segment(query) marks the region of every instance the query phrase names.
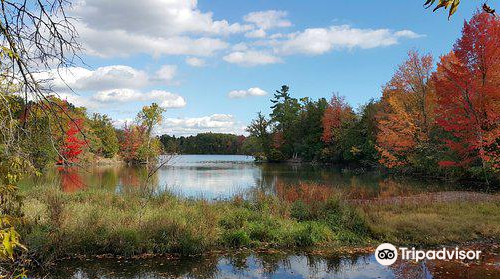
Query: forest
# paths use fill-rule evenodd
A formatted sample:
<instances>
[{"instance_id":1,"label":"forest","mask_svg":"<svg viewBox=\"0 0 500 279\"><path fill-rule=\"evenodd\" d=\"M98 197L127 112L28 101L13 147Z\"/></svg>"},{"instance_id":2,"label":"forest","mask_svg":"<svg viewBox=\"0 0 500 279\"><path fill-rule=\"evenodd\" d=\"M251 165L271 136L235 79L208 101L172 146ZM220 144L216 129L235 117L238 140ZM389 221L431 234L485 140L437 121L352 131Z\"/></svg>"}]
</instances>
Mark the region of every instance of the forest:
<instances>
[{"instance_id":1,"label":"forest","mask_svg":"<svg viewBox=\"0 0 500 279\"><path fill-rule=\"evenodd\" d=\"M259 113L249 126L248 131L257 141L261 151L255 156L271 162L292 161L310 161L370 168L375 167L397 172L456 179L471 179L498 183L500 163L500 20L484 12L475 14L473 18L464 24L462 37L458 39L449 53L439 58L436 65L432 56L415 50L410 51L406 60L398 68L391 79L384 85L381 100L373 100L356 109L346 102L343 96L334 93L329 101L323 98L312 100L306 97L298 99L291 97L290 88L285 85L275 93L271 103L272 113L267 117Z\"/></svg>"},{"instance_id":2,"label":"forest","mask_svg":"<svg viewBox=\"0 0 500 279\"><path fill-rule=\"evenodd\" d=\"M85 107L76 107L72 104L55 96L49 96L46 101L31 101L25 104L21 97L13 94L8 96L10 107L0 109L0 114L5 116L9 114L14 116L7 125L13 127L22 127L24 133L28 133L37 137L37 141L25 141L22 145L22 151L28 161L28 165L37 170L41 170L54 164L67 166L80 165L102 161L118 160L127 163L140 164L145 163L149 160L154 160L163 150L158 138L153 136L152 129L161 122L163 109L154 103L149 106L145 106L137 115L136 120L119 129L114 127L112 119L105 114L95 113L89 115ZM55 113L47 114L50 105ZM13 86L10 90L14 90Z\"/></svg>"},{"instance_id":3,"label":"forest","mask_svg":"<svg viewBox=\"0 0 500 279\"><path fill-rule=\"evenodd\" d=\"M134 121L119 129L113 127L113 120L106 115L97 113L89 115L86 109L52 96L46 100L26 102L17 94L8 94L10 108L3 107L1 113L15 116L9 125L22 125L25 132L37 137L37 142L27 141L22 145L22 151L35 169L41 169L54 162L61 165L83 164L103 159L121 160L131 164L147 163L163 153L192 154L252 154L260 161L277 162L310 162L339 165L364 169L384 169L395 172L454 179L468 179L497 183L500 164L500 120L499 61L500 43L499 20L486 13L477 13L463 28L462 37L458 39L450 52L436 60L430 55L411 49L406 60L401 63L391 79L383 86L382 97L354 109L343 96L335 92L330 99L293 98L290 86L283 85L271 99L271 112L268 117L259 112L247 129L249 136L211 133L177 137L168 135L156 136L153 129L161 123L164 110L155 103L142 109ZM6 84L4 91L16 92L15 85ZM54 113L46 114L49 107Z\"/></svg>"},{"instance_id":4,"label":"forest","mask_svg":"<svg viewBox=\"0 0 500 279\"><path fill-rule=\"evenodd\" d=\"M461 36L445 55L438 58L413 49L383 88L380 96L355 109L339 92L328 98L297 98L292 86L282 85L270 100L270 115L259 113L247 128L248 136L207 133L184 137L158 136L154 129L162 123L165 110L156 102L141 108L134 119L118 129L109 115L89 112L86 107L78 107L41 85L33 76L35 70L51 70L57 63L61 68L72 64L71 53L77 56L76 29L69 23L61 0L48 6L39 1L20 7L17 2L3 1L0 9L4 14L0 28L5 43L1 46L0 109L0 278L27 278L25 267L45 267L64 259L112 255L118 258L157 255L176 255L172 259L242 248L259 250L265 247L271 253L292 248L311 247L335 248L368 247L389 241L397 245L415 245L426 247L480 241L498 242L500 229L498 194L461 191L437 201L431 192L409 203L393 202L399 197L382 197L378 200L354 200L337 188L302 181L293 186L276 183L273 194L258 189L226 199L212 201L180 197L168 191L158 192L151 186L154 172L164 165L157 161L161 154L172 153L252 154L260 162L302 162L341 166L342 172L351 167L360 170L380 170L426 178L476 180L475 190L484 190L500 182L500 21L494 10L486 5L464 24ZM127 193L118 187L112 191L97 185L87 191L63 192L60 181L35 184L29 189L20 189L24 177L39 177L46 169L58 165L57 170L123 162L130 165L145 165L146 180L137 187L141 191ZM458 7L459 0L426 1L425 5L448 9L450 17ZM41 14L29 12L33 7Z\"/></svg>"},{"instance_id":5,"label":"forest","mask_svg":"<svg viewBox=\"0 0 500 279\"><path fill-rule=\"evenodd\" d=\"M179 137L167 135L162 135L158 138L163 145L165 153L186 154L206 154L247 155L251 155L260 151L254 138L247 137L240 135L217 133L212 133L200 133L194 136L181 136Z\"/></svg>"}]
</instances>

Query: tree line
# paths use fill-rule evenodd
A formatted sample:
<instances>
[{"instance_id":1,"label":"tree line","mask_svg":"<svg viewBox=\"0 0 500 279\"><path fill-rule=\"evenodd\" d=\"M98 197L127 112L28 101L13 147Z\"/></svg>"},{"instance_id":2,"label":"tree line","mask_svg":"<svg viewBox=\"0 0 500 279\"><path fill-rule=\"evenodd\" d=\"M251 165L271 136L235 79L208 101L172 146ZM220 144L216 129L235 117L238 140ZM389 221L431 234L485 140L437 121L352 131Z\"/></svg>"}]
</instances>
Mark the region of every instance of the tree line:
<instances>
[{"instance_id":1,"label":"tree line","mask_svg":"<svg viewBox=\"0 0 500 279\"><path fill-rule=\"evenodd\" d=\"M343 96L336 94L329 100L291 97L290 88L284 84L273 96L269 118L259 113L246 130L258 141L259 151L255 155L263 160L272 161L298 160L368 167L382 167L395 171L458 178L473 178L487 182L498 180L500 168L500 19L486 12L477 12L470 21L464 23L462 34L449 53L440 57L436 68L432 55L409 51L407 60L400 65L389 82L383 86L381 99L371 101L356 109L349 105Z\"/></svg>"},{"instance_id":2,"label":"tree line","mask_svg":"<svg viewBox=\"0 0 500 279\"><path fill-rule=\"evenodd\" d=\"M29 161L30 165L39 170L54 164L67 166L83 164L94 162L99 158L118 159L117 155L127 163L138 164L147 163L154 160L164 150L158 138L153 135L152 131L155 126L161 123L163 110L155 103L145 107L138 113L135 121L128 123L121 129L114 128L112 119L105 114L95 113L89 115L84 107L77 107L70 103L55 96L49 96L44 101L26 101L16 93L15 88L10 88L11 93L5 96L8 100L9 107L0 107L0 114L9 114L13 116L12 120L3 126L22 130L22 132L30 135L31 140L26 139L20 146L25 159ZM47 106L51 106L54 113L46 114Z\"/></svg>"},{"instance_id":3,"label":"tree line","mask_svg":"<svg viewBox=\"0 0 500 279\"><path fill-rule=\"evenodd\" d=\"M160 141L163 145L164 149L166 153L189 154L216 154L239 155L251 155L258 151L258 145L253 138L246 137L241 135L218 133L201 133L191 136L183 136L177 137L164 134L160 136Z\"/></svg>"}]
</instances>

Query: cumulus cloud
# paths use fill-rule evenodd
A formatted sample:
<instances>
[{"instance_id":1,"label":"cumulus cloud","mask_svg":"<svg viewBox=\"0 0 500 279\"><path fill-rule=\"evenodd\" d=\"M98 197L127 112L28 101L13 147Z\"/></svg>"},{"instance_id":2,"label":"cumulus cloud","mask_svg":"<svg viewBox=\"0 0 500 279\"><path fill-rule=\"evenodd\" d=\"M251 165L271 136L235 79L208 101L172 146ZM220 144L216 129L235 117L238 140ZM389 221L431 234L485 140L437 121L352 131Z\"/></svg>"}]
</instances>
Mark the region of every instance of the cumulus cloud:
<instances>
[{"instance_id":1,"label":"cumulus cloud","mask_svg":"<svg viewBox=\"0 0 500 279\"><path fill-rule=\"evenodd\" d=\"M214 20L212 12L203 12L197 8L197 0L143 0L139 1L131 0L83 0L76 3L72 11L73 14L83 20L90 28L102 30L126 30L132 33L156 36L175 35L187 33L204 34L228 34L241 32L249 30L250 26L237 23L230 23L225 20Z\"/></svg>"},{"instance_id":2,"label":"cumulus cloud","mask_svg":"<svg viewBox=\"0 0 500 279\"><path fill-rule=\"evenodd\" d=\"M180 108L185 107L186 103L185 99L181 96L167 91L161 90L154 90L147 92L143 92L131 89L114 89L110 90L99 91L92 96L92 99L99 102L116 102L120 103L129 102L137 102L141 101L156 102L163 108Z\"/></svg>"},{"instance_id":3,"label":"cumulus cloud","mask_svg":"<svg viewBox=\"0 0 500 279\"><path fill-rule=\"evenodd\" d=\"M211 56L216 52L227 48L229 44L219 39L206 37L194 38L187 36L159 37L153 37L142 34L136 34L130 33L124 30L100 30L83 27L77 29L84 45L85 52L90 55L102 57L126 57L135 54L148 54L157 57L164 55L184 55Z\"/></svg>"},{"instance_id":4,"label":"cumulus cloud","mask_svg":"<svg viewBox=\"0 0 500 279\"><path fill-rule=\"evenodd\" d=\"M93 90L102 90L120 87L139 88L147 85L149 82L148 74L144 71L138 70L128 66L120 65L114 65L110 66L100 67L94 70L78 67L63 68L58 70L54 70L35 74L35 77L40 80L50 83L54 90L59 91L65 91L70 88L74 90L82 91Z\"/></svg>"},{"instance_id":5,"label":"cumulus cloud","mask_svg":"<svg viewBox=\"0 0 500 279\"><path fill-rule=\"evenodd\" d=\"M249 67L253 66L270 64L281 63L283 62L282 59L267 52L261 51L247 50L249 51L236 51L229 54L223 57L224 60L229 63L237 64L241 66Z\"/></svg>"},{"instance_id":6,"label":"cumulus cloud","mask_svg":"<svg viewBox=\"0 0 500 279\"><path fill-rule=\"evenodd\" d=\"M206 66L206 64L205 60L195 57L189 57L185 59L186 64L187 64L193 67L202 67Z\"/></svg>"},{"instance_id":7,"label":"cumulus cloud","mask_svg":"<svg viewBox=\"0 0 500 279\"><path fill-rule=\"evenodd\" d=\"M229 92L228 95L229 98L243 98L251 96L262 96L267 95L267 92L257 87L254 87L247 90L234 90Z\"/></svg>"},{"instance_id":8,"label":"cumulus cloud","mask_svg":"<svg viewBox=\"0 0 500 279\"><path fill-rule=\"evenodd\" d=\"M176 65L163 65L159 70L152 74L123 65L113 65L101 67L91 70L80 67L64 68L48 72L44 72L35 74L36 78L50 86L59 97L68 101L78 106L84 106L90 109L94 109L103 108L113 103L137 102L140 101L157 102L161 106L165 108L180 108L186 106L186 101L182 96L163 90L143 90L159 84L163 84L171 82L175 77L177 69Z\"/></svg>"},{"instance_id":9,"label":"cumulus cloud","mask_svg":"<svg viewBox=\"0 0 500 279\"><path fill-rule=\"evenodd\" d=\"M66 92L62 92L56 94L59 99L65 100L74 105L78 107L83 107L87 108L91 110L95 110L101 108L102 104L98 102L96 102L87 96L75 93Z\"/></svg>"},{"instance_id":10,"label":"cumulus cloud","mask_svg":"<svg viewBox=\"0 0 500 279\"><path fill-rule=\"evenodd\" d=\"M167 118L162 122L162 126L158 129L157 133L162 134L189 135L193 135L198 133L207 132L225 133L244 134L246 125L243 124L236 120L233 115L227 114L213 114L208 116L189 118Z\"/></svg>"},{"instance_id":11,"label":"cumulus cloud","mask_svg":"<svg viewBox=\"0 0 500 279\"><path fill-rule=\"evenodd\" d=\"M259 27L260 29L264 30L273 28L284 27L289 27L292 25L290 21L286 19L287 15L286 11L269 10L265 11L253 12L248 14L243 17L246 22L252 23Z\"/></svg>"},{"instance_id":12,"label":"cumulus cloud","mask_svg":"<svg viewBox=\"0 0 500 279\"><path fill-rule=\"evenodd\" d=\"M176 74L177 70L177 66L175 65L163 65L156 73L156 77L159 81L166 82L171 82L174 78Z\"/></svg>"},{"instance_id":13,"label":"cumulus cloud","mask_svg":"<svg viewBox=\"0 0 500 279\"><path fill-rule=\"evenodd\" d=\"M393 45L398 43L401 38L416 38L422 36L412 31L405 30L394 32L388 29L363 29L353 28L348 25L341 25L339 26L332 26L328 28L310 28L300 32L289 34L286 39L280 41L276 40L270 43L274 46L274 52L283 55L299 54L316 55L323 54L332 50L341 49L346 49L359 48L366 49Z\"/></svg>"},{"instance_id":14,"label":"cumulus cloud","mask_svg":"<svg viewBox=\"0 0 500 279\"><path fill-rule=\"evenodd\" d=\"M245 43L241 42L236 44L235 43L232 47L232 50L235 51L244 51L249 49L248 45Z\"/></svg>"},{"instance_id":15,"label":"cumulus cloud","mask_svg":"<svg viewBox=\"0 0 500 279\"><path fill-rule=\"evenodd\" d=\"M54 90L59 92L72 90L75 91L96 91L120 88L129 88L136 89L154 85L158 83L168 83L174 80L177 70L177 66L173 65L164 65L154 74L150 74L144 71L133 68L129 66L121 65L111 65L97 68L92 70L81 67L62 68L58 70L54 70L47 72L43 72L35 74L36 78L50 85Z\"/></svg>"},{"instance_id":16,"label":"cumulus cloud","mask_svg":"<svg viewBox=\"0 0 500 279\"><path fill-rule=\"evenodd\" d=\"M145 0L141 1L127 0L83 0L75 2L70 11L70 15L78 19L77 28L85 50L89 55L106 56L126 56L139 53L144 53L157 56L162 55L210 55L219 50L225 48L228 44L219 39L211 38L209 36L218 36L250 31L253 27L249 24L231 23L225 20L215 20L211 12L204 12L197 8L197 0Z\"/></svg>"},{"instance_id":17,"label":"cumulus cloud","mask_svg":"<svg viewBox=\"0 0 500 279\"><path fill-rule=\"evenodd\" d=\"M245 37L250 38L264 38L266 37L266 33L264 29L258 29L245 33Z\"/></svg>"}]
</instances>

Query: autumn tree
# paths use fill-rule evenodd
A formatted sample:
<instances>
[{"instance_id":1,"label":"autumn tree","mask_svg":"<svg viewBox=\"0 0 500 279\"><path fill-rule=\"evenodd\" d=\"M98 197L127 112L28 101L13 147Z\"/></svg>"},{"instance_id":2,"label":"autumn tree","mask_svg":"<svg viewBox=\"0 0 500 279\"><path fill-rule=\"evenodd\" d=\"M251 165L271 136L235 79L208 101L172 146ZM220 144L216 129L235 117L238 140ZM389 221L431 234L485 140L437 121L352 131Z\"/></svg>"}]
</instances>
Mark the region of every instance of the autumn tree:
<instances>
[{"instance_id":1,"label":"autumn tree","mask_svg":"<svg viewBox=\"0 0 500 279\"><path fill-rule=\"evenodd\" d=\"M59 161L60 164L73 164L78 162L78 156L82 153L85 142L84 140L80 139L80 132L83 126L83 119L74 119L68 122L68 127L66 128L61 148L60 153L61 157Z\"/></svg>"},{"instance_id":2,"label":"autumn tree","mask_svg":"<svg viewBox=\"0 0 500 279\"><path fill-rule=\"evenodd\" d=\"M125 162L129 164L136 163L140 163L139 149L144 143L145 126L129 125L126 124L121 134L120 143L120 155Z\"/></svg>"},{"instance_id":3,"label":"autumn tree","mask_svg":"<svg viewBox=\"0 0 500 279\"><path fill-rule=\"evenodd\" d=\"M448 19L457 11L460 4L460 0L438 0L436 4L436 0L426 0L424 4L424 7L428 8L433 7L433 12L434 12L440 9L448 10ZM497 15L495 9L491 8L485 1L482 6L482 10L486 13L491 14L496 16Z\"/></svg>"},{"instance_id":4,"label":"autumn tree","mask_svg":"<svg viewBox=\"0 0 500 279\"><path fill-rule=\"evenodd\" d=\"M344 97L337 94L334 94L331 99L328 106L325 111L322 120L323 132L322 136L322 140L326 143L330 143L334 142L339 135L342 125L347 122L352 120L354 117L354 112L351 106L346 102Z\"/></svg>"},{"instance_id":5,"label":"autumn tree","mask_svg":"<svg viewBox=\"0 0 500 279\"><path fill-rule=\"evenodd\" d=\"M111 158L115 156L119 150L119 145L115 130L112 124L111 120L108 116L104 114L94 113L90 121L90 126L93 134L97 137L95 147L95 152L98 154L107 158Z\"/></svg>"},{"instance_id":6,"label":"autumn tree","mask_svg":"<svg viewBox=\"0 0 500 279\"><path fill-rule=\"evenodd\" d=\"M327 146L323 151L323 159L338 161L342 161L342 155L343 151L340 147L340 139L344 130L343 129L355 120L356 116L351 106L346 102L344 97L337 94L334 94L325 110L321 120L323 131L321 139Z\"/></svg>"},{"instance_id":7,"label":"autumn tree","mask_svg":"<svg viewBox=\"0 0 500 279\"><path fill-rule=\"evenodd\" d=\"M476 13L470 21L465 23L462 32L462 36L456 43L452 52L442 57L434 78L436 88L438 107L437 123L446 131L452 136L446 141L448 147L455 153L455 157L450 160L443 160L440 164L444 166L457 165L465 167L478 167L485 171L489 169L500 170L500 19L485 13Z\"/></svg>"},{"instance_id":8,"label":"autumn tree","mask_svg":"<svg viewBox=\"0 0 500 279\"><path fill-rule=\"evenodd\" d=\"M153 158L160 154L160 150L157 149L161 147L158 139L152 137L152 132L155 126L161 124L162 120L162 114L166 111L157 104L153 103L149 106L144 106L137 116L138 124L144 128L146 140L146 144L142 150L142 153L148 153L144 154L147 164Z\"/></svg>"},{"instance_id":9,"label":"autumn tree","mask_svg":"<svg viewBox=\"0 0 500 279\"><path fill-rule=\"evenodd\" d=\"M431 77L433 66L433 60L431 55L420 55L415 51L409 51L407 60L401 64L392 78L384 87L381 102L381 110L377 117L379 121L377 140L377 144L381 157L380 162L388 168L407 166L426 165L420 161L431 152L431 134L435 121L435 93L431 83Z\"/></svg>"}]
</instances>

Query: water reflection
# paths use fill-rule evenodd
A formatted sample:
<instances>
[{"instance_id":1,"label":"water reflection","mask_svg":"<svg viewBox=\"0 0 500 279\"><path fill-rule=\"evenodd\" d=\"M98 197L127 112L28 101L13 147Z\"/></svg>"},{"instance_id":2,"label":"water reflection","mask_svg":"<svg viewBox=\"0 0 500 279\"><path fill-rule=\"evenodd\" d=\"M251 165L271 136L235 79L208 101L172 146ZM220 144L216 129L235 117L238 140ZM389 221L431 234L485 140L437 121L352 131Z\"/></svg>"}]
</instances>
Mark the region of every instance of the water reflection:
<instances>
[{"instance_id":1,"label":"water reflection","mask_svg":"<svg viewBox=\"0 0 500 279\"><path fill-rule=\"evenodd\" d=\"M406 261L399 261L389 267L382 266L376 262L373 255L351 255L347 257L341 257L332 255L271 253L261 253L255 254L243 253L219 256L215 255L189 259L175 259L159 258L136 260L107 260L101 259L81 261L69 261L59 264L46 278L68 278L81 279L88 278L111 279L118 278L127 279L138 278L145 279L168 278L300 278L400 278L422 279L481 278L500 278L500 271L498 265L488 265L492 262L499 263L498 248L485 253L481 261L477 263L468 263L448 261L430 261L418 263ZM47 274L41 274L40 278Z\"/></svg>"},{"instance_id":2,"label":"water reflection","mask_svg":"<svg viewBox=\"0 0 500 279\"><path fill-rule=\"evenodd\" d=\"M121 278L125 279L138 278L145 279L168 278L394 278L392 271L376 263L371 256L364 256L348 258L328 257L309 255L263 254L237 254L218 257L214 256L201 259L180 260L164 259L154 259L134 261L99 260L66 262L51 272L50 278L76 278L80 279L87 278Z\"/></svg>"},{"instance_id":3,"label":"water reflection","mask_svg":"<svg viewBox=\"0 0 500 279\"><path fill-rule=\"evenodd\" d=\"M376 173L364 174L357 174L343 171L337 168L308 165L267 164L255 164L252 157L227 155L184 155L176 157L169 165L163 167L148 180L149 187L158 192L167 190L186 197L225 198L255 190L285 196L293 194L293 187L313 184L328 188L327 190L342 190L350 199L364 199L378 197L404 196L428 191L457 189L457 185L408 179L397 179L383 176ZM120 193L131 192L143 188L148 177L148 172L145 167L137 166L103 166L86 169L76 168L65 169L61 168L54 169L46 173L41 179L47 181L56 181L64 191L71 192L90 187L102 188ZM42 183L28 180L24 185L33 185Z\"/></svg>"}]
</instances>

